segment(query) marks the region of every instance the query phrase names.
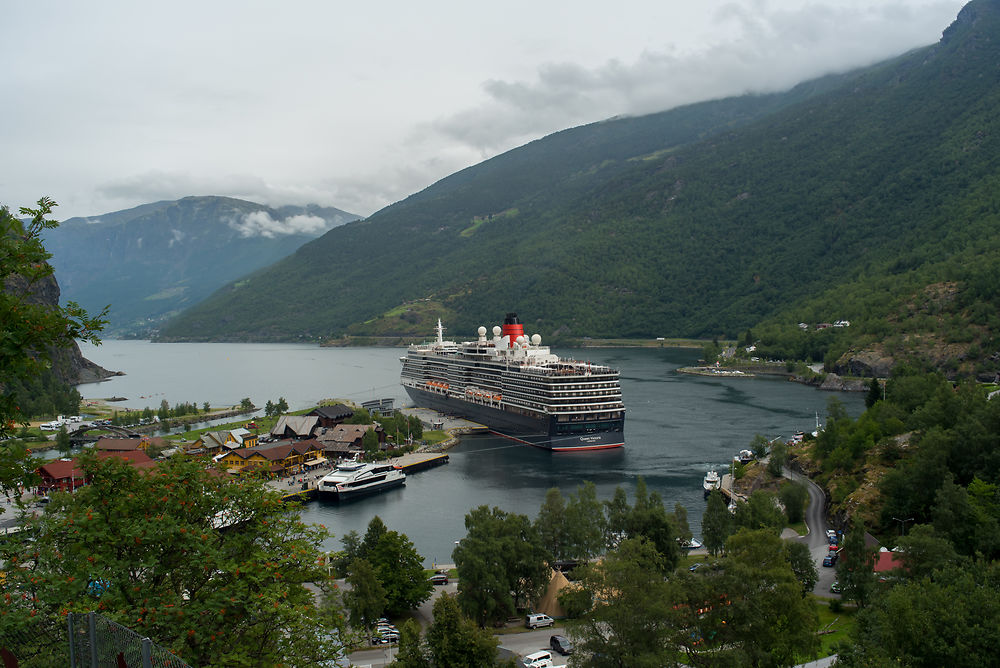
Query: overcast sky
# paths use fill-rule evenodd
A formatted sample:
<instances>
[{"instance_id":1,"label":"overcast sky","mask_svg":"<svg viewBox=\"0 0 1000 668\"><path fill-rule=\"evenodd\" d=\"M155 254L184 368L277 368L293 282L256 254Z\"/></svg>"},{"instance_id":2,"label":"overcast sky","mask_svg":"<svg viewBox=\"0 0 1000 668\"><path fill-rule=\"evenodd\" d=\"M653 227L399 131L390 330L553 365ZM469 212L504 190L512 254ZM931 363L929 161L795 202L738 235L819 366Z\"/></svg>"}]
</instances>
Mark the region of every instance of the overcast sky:
<instances>
[{"instance_id":1,"label":"overcast sky","mask_svg":"<svg viewBox=\"0 0 1000 668\"><path fill-rule=\"evenodd\" d=\"M47 195L60 202L57 218L106 213L148 202L191 195L228 195L274 205L320 203L366 216L460 169L554 131L619 115L637 115L711 98L784 89L807 78L869 64L937 41L965 2L952 0L643 0L552 2L387 1L339 2L320 0L173 0L169 2L0 0L0 151L0 202L16 209Z\"/></svg>"}]
</instances>

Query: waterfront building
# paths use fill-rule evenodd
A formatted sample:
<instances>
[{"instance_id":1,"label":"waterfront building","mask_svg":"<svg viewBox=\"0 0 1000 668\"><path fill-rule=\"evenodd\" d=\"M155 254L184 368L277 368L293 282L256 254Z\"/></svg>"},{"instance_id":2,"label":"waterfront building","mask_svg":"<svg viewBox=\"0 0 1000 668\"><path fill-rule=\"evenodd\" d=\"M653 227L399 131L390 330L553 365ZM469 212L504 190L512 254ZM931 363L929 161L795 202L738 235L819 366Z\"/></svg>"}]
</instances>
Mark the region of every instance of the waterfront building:
<instances>
[{"instance_id":1,"label":"waterfront building","mask_svg":"<svg viewBox=\"0 0 1000 668\"><path fill-rule=\"evenodd\" d=\"M216 455L215 461L227 468L231 474L248 475L271 478L300 473L325 462L319 442L315 440L306 440L302 441L288 441L271 445L236 449Z\"/></svg>"}]
</instances>

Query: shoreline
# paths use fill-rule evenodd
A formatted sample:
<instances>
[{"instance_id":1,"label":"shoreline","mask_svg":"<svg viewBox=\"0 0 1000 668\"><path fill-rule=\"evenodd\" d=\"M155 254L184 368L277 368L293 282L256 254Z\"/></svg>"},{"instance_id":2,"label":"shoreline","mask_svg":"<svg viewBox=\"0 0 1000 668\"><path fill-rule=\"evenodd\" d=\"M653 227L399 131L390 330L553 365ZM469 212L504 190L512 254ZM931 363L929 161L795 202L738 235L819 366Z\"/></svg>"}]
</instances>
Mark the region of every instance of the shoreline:
<instances>
[{"instance_id":1,"label":"shoreline","mask_svg":"<svg viewBox=\"0 0 1000 668\"><path fill-rule=\"evenodd\" d=\"M548 341L546 345L567 348L664 348L700 349L712 341L707 339L667 338L660 339L608 338L586 339L567 338ZM401 334L388 336L371 336L357 335L320 341L314 345L321 347L344 348L362 348L366 347L387 348L405 348L412 344L424 343L427 339L426 335ZM298 339L275 339L261 340L251 339L241 340L229 339L207 340L134 338L114 339L107 340L140 341L169 344L174 343L240 344L277 344L304 343Z\"/></svg>"}]
</instances>

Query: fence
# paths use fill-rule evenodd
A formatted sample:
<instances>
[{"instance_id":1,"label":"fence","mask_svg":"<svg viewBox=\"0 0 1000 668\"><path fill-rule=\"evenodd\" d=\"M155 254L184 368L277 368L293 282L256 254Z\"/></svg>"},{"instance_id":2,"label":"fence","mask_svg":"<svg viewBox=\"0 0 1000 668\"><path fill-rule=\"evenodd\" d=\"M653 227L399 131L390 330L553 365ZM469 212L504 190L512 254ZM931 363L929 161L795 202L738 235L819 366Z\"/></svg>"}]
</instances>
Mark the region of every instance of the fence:
<instances>
[{"instance_id":1,"label":"fence","mask_svg":"<svg viewBox=\"0 0 1000 668\"><path fill-rule=\"evenodd\" d=\"M50 621L42 621L19 630L0 633L0 646L4 668L147 668L191 668L186 663L152 641L98 613L92 612L84 614L67 614L65 627Z\"/></svg>"}]
</instances>

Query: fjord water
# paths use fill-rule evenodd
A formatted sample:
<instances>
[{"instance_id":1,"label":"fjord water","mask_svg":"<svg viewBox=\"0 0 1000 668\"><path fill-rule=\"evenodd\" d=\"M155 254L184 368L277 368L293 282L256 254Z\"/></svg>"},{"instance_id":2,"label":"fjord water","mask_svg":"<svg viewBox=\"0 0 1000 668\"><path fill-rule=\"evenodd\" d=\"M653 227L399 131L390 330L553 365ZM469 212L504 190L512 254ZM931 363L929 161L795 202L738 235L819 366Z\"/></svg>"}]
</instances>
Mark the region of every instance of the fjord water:
<instances>
[{"instance_id":1,"label":"fjord water","mask_svg":"<svg viewBox=\"0 0 1000 668\"><path fill-rule=\"evenodd\" d=\"M814 430L817 413L823 422L828 400L835 395L855 417L863 410L863 393L828 393L784 380L765 378L709 378L675 373L678 367L693 363L700 351L666 348L558 350L554 352L619 368L626 407L626 448L600 452L554 454L493 436L467 436L451 451L449 465L408 476L406 487L350 503L311 502L301 510L304 520L326 525L334 535L325 548L340 549L339 537L353 529L362 534L371 518L377 513L389 528L408 534L427 564L450 562L454 542L465 535L464 515L475 506L490 505L535 517L549 487L558 487L568 496L584 481L594 481L600 498L610 498L618 484L632 494L638 476L663 497L669 510L678 501L687 508L691 527L698 536L704 505L701 484L706 470L728 468L731 457L757 434L787 439L793 432ZM161 401L232 406L247 396L258 406L284 395L292 409L307 408L328 397L358 401L393 396L398 407L410 404L399 383L400 349L372 348L324 348L303 344L156 344L143 341L106 341L101 347L81 346L86 357L111 370L124 371L127 375L78 387L85 398L125 397L128 408L158 407Z\"/></svg>"}]
</instances>

